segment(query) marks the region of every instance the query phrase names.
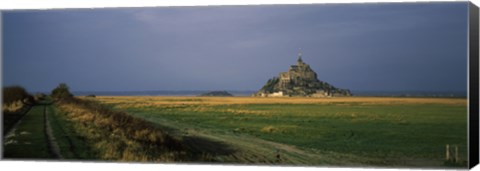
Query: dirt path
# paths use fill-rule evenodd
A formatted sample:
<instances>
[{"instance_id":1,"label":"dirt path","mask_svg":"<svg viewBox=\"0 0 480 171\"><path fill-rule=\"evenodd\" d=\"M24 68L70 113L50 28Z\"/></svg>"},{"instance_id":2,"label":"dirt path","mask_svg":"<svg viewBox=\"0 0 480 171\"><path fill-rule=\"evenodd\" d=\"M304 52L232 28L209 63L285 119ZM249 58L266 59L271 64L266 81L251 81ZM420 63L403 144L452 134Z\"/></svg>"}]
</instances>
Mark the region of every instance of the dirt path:
<instances>
[{"instance_id":1,"label":"dirt path","mask_svg":"<svg viewBox=\"0 0 480 171\"><path fill-rule=\"evenodd\" d=\"M379 166L392 166L403 167L407 166L424 167L437 167L442 165L441 161L425 159L410 159L408 160L395 158L389 159L381 159L373 157L359 156L351 154L339 153L331 151L325 151L314 149L306 149L287 144L271 141L248 135L234 134L213 132L208 130L203 129L176 122L172 122L164 119L156 119L156 123L173 135L179 137L184 140L185 144L194 151L211 155L218 161L222 161L228 163L243 163L293 165L307 165L336 166L366 167Z\"/></svg>"},{"instance_id":2,"label":"dirt path","mask_svg":"<svg viewBox=\"0 0 480 171\"><path fill-rule=\"evenodd\" d=\"M185 141L186 145L195 151L212 155L219 161L235 163L275 164L292 165L310 165L313 163L327 165L338 165L363 166L361 163L346 160L337 154L326 154L321 152L309 151L304 150L291 145L265 140L257 137L235 134L224 134L214 133L210 131L192 127L179 123L166 120L155 120L159 125L173 135L180 137Z\"/></svg>"},{"instance_id":3,"label":"dirt path","mask_svg":"<svg viewBox=\"0 0 480 171\"><path fill-rule=\"evenodd\" d=\"M49 117L49 113L47 110L47 105L44 105L44 111L45 129L45 133L47 138L48 144L49 149L51 153L54 157L59 159L63 159L63 157L60 152L60 149L56 140L54 136L53 135L53 131L50 124L48 117Z\"/></svg>"}]
</instances>

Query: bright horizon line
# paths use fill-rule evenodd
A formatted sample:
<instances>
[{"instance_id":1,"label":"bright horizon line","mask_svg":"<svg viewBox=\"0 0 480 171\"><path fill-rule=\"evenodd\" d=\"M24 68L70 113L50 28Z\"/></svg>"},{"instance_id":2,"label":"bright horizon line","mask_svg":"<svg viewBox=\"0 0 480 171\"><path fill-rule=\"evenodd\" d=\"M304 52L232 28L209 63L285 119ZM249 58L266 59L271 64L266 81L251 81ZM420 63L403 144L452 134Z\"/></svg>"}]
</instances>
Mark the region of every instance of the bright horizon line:
<instances>
[{"instance_id":1,"label":"bright horizon line","mask_svg":"<svg viewBox=\"0 0 480 171\"><path fill-rule=\"evenodd\" d=\"M71 92L190 92L211 91L224 91L245 92L249 92L251 91L254 92L259 90L239 90L219 89L213 89L209 90L205 89L198 89L196 90L194 89L190 90L75 90ZM357 90L347 89L353 92L465 92L467 91L459 90Z\"/></svg>"}]
</instances>

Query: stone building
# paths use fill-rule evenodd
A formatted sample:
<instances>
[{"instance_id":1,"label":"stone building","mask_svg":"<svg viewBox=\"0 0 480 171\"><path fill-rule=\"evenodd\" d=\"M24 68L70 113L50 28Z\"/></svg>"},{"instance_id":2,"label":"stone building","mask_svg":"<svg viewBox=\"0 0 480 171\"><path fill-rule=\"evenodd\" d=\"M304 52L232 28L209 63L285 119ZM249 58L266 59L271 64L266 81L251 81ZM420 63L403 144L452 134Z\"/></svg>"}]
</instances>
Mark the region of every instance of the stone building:
<instances>
[{"instance_id":1,"label":"stone building","mask_svg":"<svg viewBox=\"0 0 480 171\"><path fill-rule=\"evenodd\" d=\"M340 89L335 87L325 82L318 80L317 75L310 67L311 66L303 62L301 53L299 53L297 63L296 65L291 65L288 71L280 73L278 77L275 77L267 81L267 83L256 93L252 96L273 97L278 97L285 96L289 97L294 96L322 97L341 96L351 96L350 90Z\"/></svg>"}]
</instances>

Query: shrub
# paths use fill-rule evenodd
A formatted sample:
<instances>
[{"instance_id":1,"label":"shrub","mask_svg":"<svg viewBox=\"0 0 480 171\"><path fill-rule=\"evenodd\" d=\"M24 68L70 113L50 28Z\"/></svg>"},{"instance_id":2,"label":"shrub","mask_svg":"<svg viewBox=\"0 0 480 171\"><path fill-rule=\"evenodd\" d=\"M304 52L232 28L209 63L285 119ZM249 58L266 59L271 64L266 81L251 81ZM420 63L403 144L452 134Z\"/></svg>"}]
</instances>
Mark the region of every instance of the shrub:
<instances>
[{"instance_id":1,"label":"shrub","mask_svg":"<svg viewBox=\"0 0 480 171\"><path fill-rule=\"evenodd\" d=\"M68 99L73 97L73 94L70 93L69 88L66 83L60 83L56 88L52 90L51 95L53 98L59 100L64 99Z\"/></svg>"},{"instance_id":2,"label":"shrub","mask_svg":"<svg viewBox=\"0 0 480 171\"><path fill-rule=\"evenodd\" d=\"M30 99L31 97L31 95L27 93L27 92L23 87L19 86L11 86L9 87L4 87L3 90L3 104L11 104L18 101L23 101L26 99Z\"/></svg>"}]
</instances>

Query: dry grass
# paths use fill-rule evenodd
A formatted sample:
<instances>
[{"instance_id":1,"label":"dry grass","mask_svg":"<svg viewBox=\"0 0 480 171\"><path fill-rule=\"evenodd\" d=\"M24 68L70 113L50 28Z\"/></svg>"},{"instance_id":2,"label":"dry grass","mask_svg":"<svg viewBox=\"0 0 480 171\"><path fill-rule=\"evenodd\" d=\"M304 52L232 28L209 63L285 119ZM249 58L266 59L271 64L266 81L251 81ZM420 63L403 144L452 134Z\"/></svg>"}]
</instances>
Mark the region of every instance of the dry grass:
<instances>
[{"instance_id":1,"label":"dry grass","mask_svg":"<svg viewBox=\"0 0 480 171\"><path fill-rule=\"evenodd\" d=\"M261 132L270 133L277 131L278 130L274 127L270 125L268 126L266 126L261 129Z\"/></svg>"},{"instance_id":2,"label":"dry grass","mask_svg":"<svg viewBox=\"0 0 480 171\"><path fill-rule=\"evenodd\" d=\"M2 107L3 111L6 112L16 112L20 110L25 107L25 104L21 101L20 100L7 104L3 104Z\"/></svg>"},{"instance_id":3,"label":"dry grass","mask_svg":"<svg viewBox=\"0 0 480 171\"><path fill-rule=\"evenodd\" d=\"M152 124L141 119L135 118L124 113L108 109L97 103L83 100L73 99L72 101L59 103L58 107L61 111L65 112L67 117L74 125L76 132L88 142L95 152L99 159L105 160L128 161L181 161L186 160L185 156L185 152L180 140L174 139L161 129L157 128Z\"/></svg>"},{"instance_id":4,"label":"dry grass","mask_svg":"<svg viewBox=\"0 0 480 171\"><path fill-rule=\"evenodd\" d=\"M390 97L346 97L324 98L312 98L292 97L288 98L280 97L276 98L272 97L267 98L259 97L189 97L167 96L100 96L96 98L104 103L111 104L116 104L120 107L150 107L167 105L170 106L199 105L219 105L242 104L314 104L337 103L345 103L340 105L350 105L347 103L357 103L367 105L379 105L386 104L384 105L399 104L437 104L460 105L467 105L467 99L445 98L412 98Z\"/></svg>"}]
</instances>

